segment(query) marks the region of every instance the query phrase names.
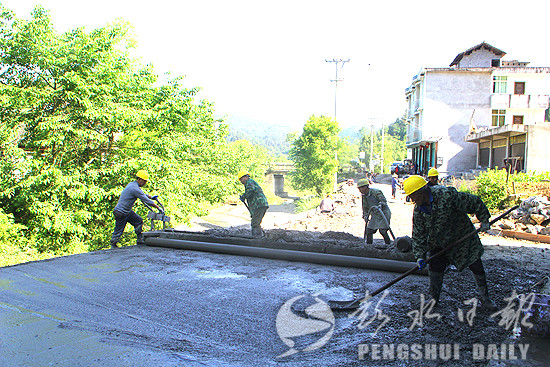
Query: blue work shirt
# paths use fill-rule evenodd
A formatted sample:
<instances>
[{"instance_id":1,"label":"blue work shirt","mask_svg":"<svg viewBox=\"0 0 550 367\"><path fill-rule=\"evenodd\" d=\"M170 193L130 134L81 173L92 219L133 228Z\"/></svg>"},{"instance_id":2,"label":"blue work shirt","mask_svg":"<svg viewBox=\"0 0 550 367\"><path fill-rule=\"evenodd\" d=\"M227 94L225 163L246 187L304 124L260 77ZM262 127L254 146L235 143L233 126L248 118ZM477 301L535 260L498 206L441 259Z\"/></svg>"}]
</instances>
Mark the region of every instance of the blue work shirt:
<instances>
[{"instance_id":1,"label":"blue work shirt","mask_svg":"<svg viewBox=\"0 0 550 367\"><path fill-rule=\"evenodd\" d=\"M155 204L154 201L148 198L139 185L137 181L131 181L125 188L122 192L119 199L117 204L114 210L122 213L126 214L130 213L135 202L138 197L144 204L151 205Z\"/></svg>"}]
</instances>

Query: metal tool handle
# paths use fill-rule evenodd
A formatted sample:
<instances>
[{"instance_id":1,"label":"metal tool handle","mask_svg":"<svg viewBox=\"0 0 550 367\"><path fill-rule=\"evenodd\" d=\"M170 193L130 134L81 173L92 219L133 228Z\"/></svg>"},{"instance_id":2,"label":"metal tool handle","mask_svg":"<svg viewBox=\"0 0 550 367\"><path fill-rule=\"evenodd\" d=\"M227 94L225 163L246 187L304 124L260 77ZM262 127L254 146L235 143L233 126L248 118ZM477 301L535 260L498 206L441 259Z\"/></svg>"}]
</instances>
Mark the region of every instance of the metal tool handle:
<instances>
[{"instance_id":1,"label":"metal tool handle","mask_svg":"<svg viewBox=\"0 0 550 367\"><path fill-rule=\"evenodd\" d=\"M446 252L453 247L480 232L482 228L477 228L476 230L471 232L444 248L442 250L425 260L426 263L429 263L430 261ZM371 293L370 294L370 298L380 293L419 269L418 265L415 266L403 274ZM516 205L494 219L490 221L490 225L491 225L503 218L513 211L519 207L519 205Z\"/></svg>"},{"instance_id":2,"label":"metal tool handle","mask_svg":"<svg viewBox=\"0 0 550 367\"><path fill-rule=\"evenodd\" d=\"M246 200L241 200L242 202L245 206L250 213L250 208L249 207L245 201Z\"/></svg>"}]
</instances>

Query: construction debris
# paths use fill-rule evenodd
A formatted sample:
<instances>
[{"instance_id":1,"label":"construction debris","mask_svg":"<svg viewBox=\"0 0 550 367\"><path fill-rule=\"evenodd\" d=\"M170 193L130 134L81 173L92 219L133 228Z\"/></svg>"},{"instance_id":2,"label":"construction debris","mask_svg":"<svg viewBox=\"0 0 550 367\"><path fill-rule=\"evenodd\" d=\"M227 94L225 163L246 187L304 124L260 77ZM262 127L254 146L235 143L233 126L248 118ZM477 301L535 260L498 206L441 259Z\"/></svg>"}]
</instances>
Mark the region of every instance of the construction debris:
<instances>
[{"instance_id":1,"label":"construction debris","mask_svg":"<svg viewBox=\"0 0 550 367\"><path fill-rule=\"evenodd\" d=\"M540 196L533 196L521 202L520 207L511 213L510 219L502 220L499 226L502 230L522 231L527 233L545 235L550 235L550 202L546 197Z\"/></svg>"}]
</instances>

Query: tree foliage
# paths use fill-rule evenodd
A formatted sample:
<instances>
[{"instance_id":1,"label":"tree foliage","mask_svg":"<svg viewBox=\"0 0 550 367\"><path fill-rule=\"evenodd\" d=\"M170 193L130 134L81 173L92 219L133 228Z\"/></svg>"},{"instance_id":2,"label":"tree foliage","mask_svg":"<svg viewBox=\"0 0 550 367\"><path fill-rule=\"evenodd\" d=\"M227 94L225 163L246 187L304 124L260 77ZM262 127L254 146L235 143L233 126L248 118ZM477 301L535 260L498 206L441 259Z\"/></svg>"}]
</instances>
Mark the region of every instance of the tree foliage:
<instances>
[{"instance_id":1,"label":"tree foliage","mask_svg":"<svg viewBox=\"0 0 550 367\"><path fill-rule=\"evenodd\" d=\"M406 137L406 122L402 119L398 119L388 126L383 125L384 131L384 153L383 151L384 162L381 167L379 163L375 169L376 172L388 173L388 166L393 162L405 159L407 152L405 143ZM361 140L359 146L359 150L366 153L364 161L365 166L369 168L371 159L376 160L382 157L382 128L375 130L365 128L360 129ZM371 147L371 134L373 134L372 139L373 157L370 157Z\"/></svg>"},{"instance_id":2,"label":"tree foliage","mask_svg":"<svg viewBox=\"0 0 550 367\"><path fill-rule=\"evenodd\" d=\"M339 141L338 133L340 129L336 121L328 117L322 116L319 117L311 116L304 126L302 134L294 139L291 145L290 156L295 165L295 170L292 174L292 182L296 189L301 190L313 189L319 195L332 190L332 186L334 177L338 164L335 154L337 150Z\"/></svg>"},{"instance_id":3,"label":"tree foliage","mask_svg":"<svg viewBox=\"0 0 550 367\"><path fill-rule=\"evenodd\" d=\"M233 174L240 168L259 169L266 154L254 159L244 152L252 150L241 143L227 144L227 127L213 116L213 105L205 101L195 101L198 88L184 88L181 77L159 86L152 67L139 65L128 55L134 44L127 23L119 22L88 32L83 27L59 35L54 29L48 12L37 6L28 21L18 19L8 10L2 7L0 19L0 167L3 179L0 183L0 209L13 217L18 230L39 250L63 253L100 248L107 243L113 227L112 211L121 191L139 169L147 169L152 176L146 191L160 194L170 215L178 222L193 214L201 214L200 203L204 201L215 202L237 191L238 183Z\"/></svg>"},{"instance_id":4,"label":"tree foliage","mask_svg":"<svg viewBox=\"0 0 550 367\"><path fill-rule=\"evenodd\" d=\"M357 160L359 153L359 147L357 144L351 143L349 137L344 139L339 139L338 144L338 155L337 155L339 167L341 167L352 164L353 160Z\"/></svg>"}]
</instances>

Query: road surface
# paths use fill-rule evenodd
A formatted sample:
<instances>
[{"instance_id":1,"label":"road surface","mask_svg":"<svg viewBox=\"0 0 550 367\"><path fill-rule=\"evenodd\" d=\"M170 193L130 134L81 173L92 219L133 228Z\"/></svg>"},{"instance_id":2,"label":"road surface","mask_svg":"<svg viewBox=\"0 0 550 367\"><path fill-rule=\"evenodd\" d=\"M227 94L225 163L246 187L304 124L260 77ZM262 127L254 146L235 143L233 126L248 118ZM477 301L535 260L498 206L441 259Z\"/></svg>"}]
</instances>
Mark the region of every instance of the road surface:
<instances>
[{"instance_id":1,"label":"road surface","mask_svg":"<svg viewBox=\"0 0 550 367\"><path fill-rule=\"evenodd\" d=\"M291 349L279 336L275 322L281 306L293 297L308 296L329 291L347 298L352 290L363 292L365 288L375 289L393 278L396 274L300 263L140 246L134 246L0 268L0 365L5 366L184 366L267 366L271 365L338 366L357 362L357 346L370 334L358 329L348 312L337 312L332 336L324 347L310 352L298 352L291 356L277 358ZM302 341L302 348L308 345L307 338Z\"/></svg>"}]
</instances>

